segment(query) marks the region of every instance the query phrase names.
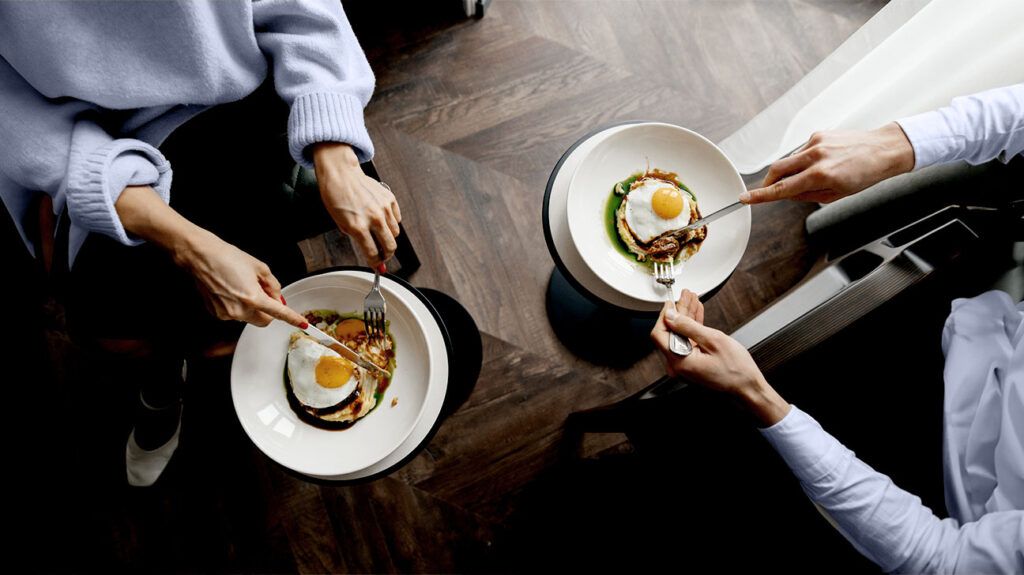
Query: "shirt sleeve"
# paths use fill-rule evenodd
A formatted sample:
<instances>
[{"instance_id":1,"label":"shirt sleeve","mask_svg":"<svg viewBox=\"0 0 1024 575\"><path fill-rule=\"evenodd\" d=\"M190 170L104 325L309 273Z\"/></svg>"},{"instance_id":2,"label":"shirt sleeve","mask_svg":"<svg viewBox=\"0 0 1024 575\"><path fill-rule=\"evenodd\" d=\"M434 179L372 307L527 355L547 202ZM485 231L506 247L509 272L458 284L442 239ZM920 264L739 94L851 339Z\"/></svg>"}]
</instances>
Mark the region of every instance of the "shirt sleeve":
<instances>
[{"instance_id":1,"label":"shirt sleeve","mask_svg":"<svg viewBox=\"0 0 1024 575\"><path fill-rule=\"evenodd\" d=\"M901 119L897 121L910 141L915 153L915 170L936 164L964 160L972 164L981 164L997 158L1005 163L1024 150L1024 84L1018 84L953 99L950 106Z\"/></svg>"},{"instance_id":2,"label":"shirt sleeve","mask_svg":"<svg viewBox=\"0 0 1024 575\"><path fill-rule=\"evenodd\" d=\"M73 226L111 236L122 243L132 245L141 242L128 236L113 206L127 185L151 185L165 201L169 200L171 173L169 164L160 152L150 145L136 139L113 139L95 120L97 111L87 103L69 98L49 99L40 94L0 57L0 138L4 143L0 148L0 168L6 177L27 193L40 192L53 196L55 212L59 212L66 207Z\"/></svg>"},{"instance_id":3,"label":"shirt sleeve","mask_svg":"<svg viewBox=\"0 0 1024 575\"><path fill-rule=\"evenodd\" d=\"M915 496L897 487L889 477L873 470L827 432L810 416L793 406L786 418L761 432L795 474L805 492L825 513L843 534L857 549L887 572L1011 573L1024 571L1024 511L1006 511L987 514L977 521L961 525L952 519L939 519Z\"/></svg>"},{"instance_id":4,"label":"shirt sleeve","mask_svg":"<svg viewBox=\"0 0 1024 575\"><path fill-rule=\"evenodd\" d=\"M307 167L313 167L307 148L313 143L331 141L352 145L361 163L372 158L374 150L364 122L363 111L373 92L375 79L372 71L339 2L335 0L259 0L252 6L257 45L271 60L276 91L290 107L288 131L290 153L297 162Z\"/></svg>"}]
</instances>

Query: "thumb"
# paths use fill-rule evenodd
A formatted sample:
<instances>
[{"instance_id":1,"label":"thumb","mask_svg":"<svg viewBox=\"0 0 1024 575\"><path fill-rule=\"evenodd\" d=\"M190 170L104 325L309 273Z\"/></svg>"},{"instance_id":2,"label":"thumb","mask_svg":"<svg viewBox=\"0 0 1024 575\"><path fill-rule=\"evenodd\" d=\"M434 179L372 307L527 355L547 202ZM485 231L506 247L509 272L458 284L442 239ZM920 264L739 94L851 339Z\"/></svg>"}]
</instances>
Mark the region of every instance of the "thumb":
<instances>
[{"instance_id":1,"label":"thumb","mask_svg":"<svg viewBox=\"0 0 1024 575\"><path fill-rule=\"evenodd\" d=\"M676 314L674 318L671 318L666 314L665 322L672 331L680 335L688 337L703 346L707 346L715 331L705 326L688 316L683 314Z\"/></svg>"}]
</instances>

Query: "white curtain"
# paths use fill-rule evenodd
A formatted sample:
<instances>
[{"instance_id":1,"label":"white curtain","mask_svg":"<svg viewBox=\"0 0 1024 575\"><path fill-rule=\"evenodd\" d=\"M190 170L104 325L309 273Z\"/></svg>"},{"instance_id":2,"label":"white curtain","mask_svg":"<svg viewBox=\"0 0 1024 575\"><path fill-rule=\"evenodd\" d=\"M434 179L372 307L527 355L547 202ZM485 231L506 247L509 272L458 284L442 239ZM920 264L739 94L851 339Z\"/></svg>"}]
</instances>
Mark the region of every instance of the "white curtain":
<instances>
[{"instance_id":1,"label":"white curtain","mask_svg":"<svg viewBox=\"0 0 1024 575\"><path fill-rule=\"evenodd\" d=\"M833 129L872 129L893 120L946 105L953 97L1024 81L1024 0L893 0L827 58L771 106L719 144L742 174L755 173L803 144L814 131Z\"/></svg>"}]
</instances>

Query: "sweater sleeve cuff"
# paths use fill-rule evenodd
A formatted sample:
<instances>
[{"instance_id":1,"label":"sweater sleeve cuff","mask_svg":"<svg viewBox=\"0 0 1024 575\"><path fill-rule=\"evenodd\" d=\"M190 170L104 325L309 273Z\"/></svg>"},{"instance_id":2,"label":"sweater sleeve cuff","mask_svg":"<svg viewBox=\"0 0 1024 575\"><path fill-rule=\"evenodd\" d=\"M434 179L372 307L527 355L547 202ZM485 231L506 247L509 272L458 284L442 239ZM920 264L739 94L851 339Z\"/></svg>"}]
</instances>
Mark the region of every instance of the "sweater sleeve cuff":
<instances>
[{"instance_id":1,"label":"sweater sleeve cuff","mask_svg":"<svg viewBox=\"0 0 1024 575\"><path fill-rule=\"evenodd\" d=\"M85 154L72 164L68 178L67 201L69 215L77 225L87 230L107 235L126 245L137 245L144 242L128 235L117 214L115 204L126 186L133 185L150 185L165 202L169 202L172 173L169 163L157 149L141 141L121 138Z\"/></svg>"},{"instance_id":2,"label":"sweater sleeve cuff","mask_svg":"<svg viewBox=\"0 0 1024 575\"><path fill-rule=\"evenodd\" d=\"M375 151L364 123L363 106L360 100L350 95L328 92L306 94L297 98L291 106L288 127L289 150L296 162L308 168L313 168L312 158L306 149L312 144L322 142L341 142L352 146L360 163L371 160Z\"/></svg>"},{"instance_id":3,"label":"sweater sleeve cuff","mask_svg":"<svg viewBox=\"0 0 1024 575\"><path fill-rule=\"evenodd\" d=\"M896 120L913 147L915 158L914 171L955 158L963 145L962 138L958 138L952 131L946 119L940 111L935 110Z\"/></svg>"},{"instance_id":4,"label":"sweater sleeve cuff","mask_svg":"<svg viewBox=\"0 0 1024 575\"><path fill-rule=\"evenodd\" d=\"M844 456L848 450L824 430L816 420L795 406L792 406L789 412L783 419L771 426L760 430L762 434L781 456L801 483L813 485L830 475L844 460Z\"/></svg>"}]
</instances>

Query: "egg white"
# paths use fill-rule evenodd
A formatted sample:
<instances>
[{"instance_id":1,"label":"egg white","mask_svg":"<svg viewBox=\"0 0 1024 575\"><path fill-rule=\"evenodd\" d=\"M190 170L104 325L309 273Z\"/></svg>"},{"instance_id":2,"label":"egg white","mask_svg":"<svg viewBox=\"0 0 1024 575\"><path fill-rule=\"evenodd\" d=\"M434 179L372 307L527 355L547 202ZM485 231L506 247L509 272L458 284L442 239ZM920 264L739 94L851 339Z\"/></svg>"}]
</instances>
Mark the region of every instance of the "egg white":
<instances>
[{"instance_id":1,"label":"egg white","mask_svg":"<svg viewBox=\"0 0 1024 575\"><path fill-rule=\"evenodd\" d=\"M688 194L680 190L683 201L683 208L677 217L666 219L662 218L653 210L652 201L655 191L660 188L668 186L675 187L673 183L653 178L649 178L641 181L641 185L637 186L626 194L625 218L628 226L639 241L646 243L651 241L665 232L683 227L690 223L691 215L691 209Z\"/></svg>"},{"instance_id":2,"label":"egg white","mask_svg":"<svg viewBox=\"0 0 1024 575\"><path fill-rule=\"evenodd\" d=\"M325 356L341 357L338 353L308 338L302 337L295 339L290 346L287 357L287 368L293 392L298 400L304 405L319 409L327 408L339 404L354 392L359 382L359 367L354 369L350 378L345 384L336 388L326 388L318 384L316 378L316 365L320 358Z\"/></svg>"}]
</instances>

